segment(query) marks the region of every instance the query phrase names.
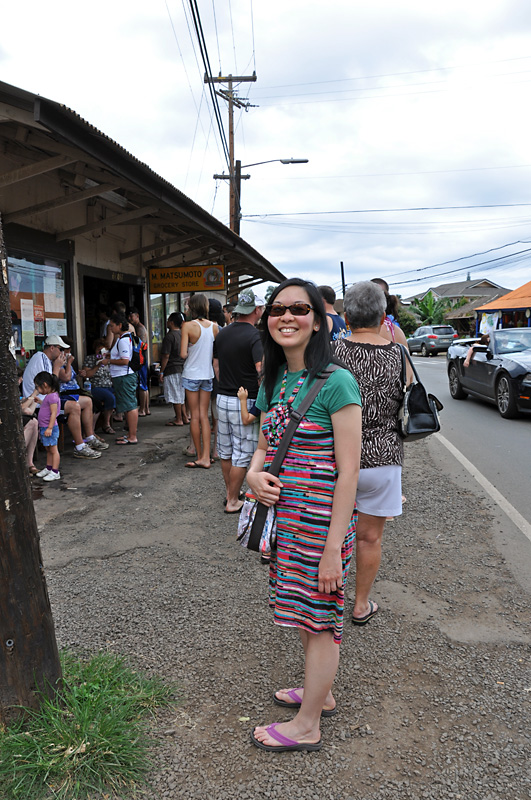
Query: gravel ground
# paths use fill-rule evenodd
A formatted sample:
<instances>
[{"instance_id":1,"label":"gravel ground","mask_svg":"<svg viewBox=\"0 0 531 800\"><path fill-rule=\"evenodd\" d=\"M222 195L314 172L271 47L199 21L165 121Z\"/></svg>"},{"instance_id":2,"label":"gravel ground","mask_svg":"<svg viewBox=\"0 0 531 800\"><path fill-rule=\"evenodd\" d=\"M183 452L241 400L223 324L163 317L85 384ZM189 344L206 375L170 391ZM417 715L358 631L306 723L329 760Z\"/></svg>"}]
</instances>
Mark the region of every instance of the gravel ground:
<instances>
[{"instance_id":1,"label":"gravel ground","mask_svg":"<svg viewBox=\"0 0 531 800\"><path fill-rule=\"evenodd\" d=\"M266 754L251 745L248 732L256 724L288 719L290 711L276 707L270 698L276 687L302 685L302 661L296 633L273 625L267 605L267 568L235 543L236 517L223 514L223 484L219 463L209 471L183 469L187 429L164 428L168 410L154 407L152 417L141 421L139 448L112 448L93 464L75 461L68 452L63 455L61 485L47 485L35 506L41 532L44 561L59 644L83 653L106 649L126 656L135 665L181 685L184 702L154 720L153 767L145 797L222 800L288 797L292 800L386 800L390 798L488 800L529 799L529 649L531 622L528 594L515 575L529 574L530 546L522 543L517 571L504 550L508 525L477 486L450 474L434 440L407 445L403 488L407 498L403 516L386 525L383 564L373 594L382 610L365 629L346 624L335 691L341 713L322 722L324 749L315 753ZM347 614L351 612L354 585L351 579Z\"/></svg>"}]
</instances>

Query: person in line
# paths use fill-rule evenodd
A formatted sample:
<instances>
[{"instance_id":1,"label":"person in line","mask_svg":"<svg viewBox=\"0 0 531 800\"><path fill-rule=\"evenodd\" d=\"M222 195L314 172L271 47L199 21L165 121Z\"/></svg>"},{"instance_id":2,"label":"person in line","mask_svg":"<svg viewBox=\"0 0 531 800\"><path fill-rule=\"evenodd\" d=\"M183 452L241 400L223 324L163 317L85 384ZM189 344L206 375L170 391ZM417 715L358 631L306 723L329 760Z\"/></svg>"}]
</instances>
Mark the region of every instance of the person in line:
<instances>
[{"instance_id":1,"label":"person in line","mask_svg":"<svg viewBox=\"0 0 531 800\"><path fill-rule=\"evenodd\" d=\"M467 352L466 356L463 363L463 368L469 368L470 364L474 357L476 348L478 345L483 346L487 346L490 342L490 334L485 334L480 337L479 342L472 345Z\"/></svg>"},{"instance_id":2,"label":"person in line","mask_svg":"<svg viewBox=\"0 0 531 800\"><path fill-rule=\"evenodd\" d=\"M240 293L234 312L237 316L235 321L221 330L214 346L214 367L219 383L217 402L218 418L218 430L217 445L226 491L225 513L239 513L243 504L240 494L245 475L258 442L259 432L258 423L244 428L241 418L238 390L241 386L247 389L249 407L255 401L258 393L263 351L260 332L255 327L264 312L264 301L251 290L245 290Z\"/></svg>"},{"instance_id":3,"label":"person in line","mask_svg":"<svg viewBox=\"0 0 531 800\"><path fill-rule=\"evenodd\" d=\"M361 442L361 415L359 390L351 373L343 368L334 371L302 420L291 442L278 477L268 475L267 468L273 458L288 421L290 405L296 409L320 371L332 362L326 313L317 287L308 281L296 278L282 282L273 292L264 314L264 377L256 403L262 414L262 433L246 479L254 495L260 502L277 507L277 546L270 557L270 604L277 624L298 629L305 656L304 688L277 690L272 697L276 704L298 711L289 722L256 727L251 734L252 741L259 748L274 752L289 750L316 750L321 749L320 718L336 714L336 702L331 691L337 670L342 633L345 585L355 539L355 501Z\"/></svg>"},{"instance_id":4,"label":"person in line","mask_svg":"<svg viewBox=\"0 0 531 800\"><path fill-rule=\"evenodd\" d=\"M327 316L327 324L331 342L333 342L347 335L348 333L347 327L344 321L336 311L334 305L336 301L336 294L332 287L325 285L317 287L322 298Z\"/></svg>"},{"instance_id":5,"label":"person in line","mask_svg":"<svg viewBox=\"0 0 531 800\"><path fill-rule=\"evenodd\" d=\"M242 386L243 387L239 387L237 395L240 402L240 411L243 425L252 425L260 416L260 412L254 401L250 407L248 407L248 390Z\"/></svg>"},{"instance_id":6,"label":"person in line","mask_svg":"<svg viewBox=\"0 0 531 800\"><path fill-rule=\"evenodd\" d=\"M219 455L217 451L218 418L217 405L217 397L219 386L216 374L215 372L213 380L213 386L211 396L210 409L212 436L212 461L219 461ZM226 319L220 301L214 298L209 298L209 310L208 319L218 324L219 329L225 327L226 323Z\"/></svg>"},{"instance_id":7,"label":"person in line","mask_svg":"<svg viewBox=\"0 0 531 800\"><path fill-rule=\"evenodd\" d=\"M400 515L402 511L401 478L403 455L403 444L398 432L398 414L403 398L401 351L397 344L388 342L381 333L387 302L384 292L375 282L365 281L352 285L344 295L344 308L351 335L335 344L334 353L351 371L361 390L363 414L361 462L357 490L358 521L356 535L356 592L352 620L355 625L365 625L379 610L378 604L370 599L369 595L380 565L382 536L386 518Z\"/></svg>"},{"instance_id":8,"label":"person in line","mask_svg":"<svg viewBox=\"0 0 531 800\"><path fill-rule=\"evenodd\" d=\"M74 442L74 458L93 460L101 457L101 450L105 449L94 436L93 425L92 400L88 397L82 397L78 394L76 400L74 394L64 394L61 400L61 407ZM70 351L70 345L57 335L51 335L45 340L43 351L36 352L27 364L23 377L23 396L28 397L33 393L35 375L42 371L49 372L59 377L66 361L64 353ZM83 438L83 429L86 434L86 439ZM64 372L63 377L68 373Z\"/></svg>"},{"instance_id":9,"label":"person in line","mask_svg":"<svg viewBox=\"0 0 531 800\"><path fill-rule=\"evenodd\" d=\"M38 414L38 420L40 439L46 451L46 467L36 475L48 482L61 479L59 470L60 462L60 456L58 448L59 430L57 419L60 410L59 381L56 375L42 371L35 376L35 392L33 397L42 396Z\"/></svg>"},{"instance_id":10,"label":"person in line","mask_svg":"<svg viewBox=\"0 0 531 800\"><path fill-rule=\"evenodd\" d=\"M96 436L94 429L95 421L98 417L94 415L94 406L92 397L80 393L80 386L77 379L77 374L74 368L74 357L71 351L72 341L66 336L64 340L69 347L63 353L65 362L60 368L58 372L60 387L61 408L65 409L68 402L72 401L79 402L81 409L81 418L83 429L86 434L84 441L95 451L103 451L109 448L108 443Z\"/></svg>"},{"instance_id":11,"label":"person in line","mask_svg":"<svg viewBox=\"0 0 531 800\"><path fill-rule=\"evenodd\" d=\"M108 324L107 327L107 333L105 337L105 349L110 351L115 343L117 336L113 335ZM127 308L125 303L121 301L116 301L113 305L111 311L111 316L116 313L126 316L126 310ZM136 333L134 326L128 321L128 332L132 333Z\"/></svg>"},{"instance_id":12,"label":"person in line","mask_svg":"<svg viewBox=\"0 0 531 800\"><path fill-rule=\"evenodd\" d=\"M189 423L185 402L185 391L182 385L182 372L185 361L180 356L181 344L181 330L184 319L182 312L174 312L168 316L167 323L168 332L163 340L161 348L161 366L159 380L164 385L164 395L166 402L172 403L174 411L174 419L166 421L166 426L182 426Z\"/></svg>"},{"instance_id":13,"label":"person in line","mask_svg":"<svg viewBox=\"0 0 531 800\"><path fill-rule=\"evenodd\" d=\"M139 411L138 414L140 417L152 415L149 409L149 402L150 398L149 389L149 367L147 359L148 350L145 351L146 359L138 372ZM141 323L138 309L135 307L130 307L128 315L128 319L130 323L134 328L136 334L144 344L149 345L149 339L148 332L145 326Z\"/></svg>"},{"instance_id":14,"label":"person in line","mask_svg":"<svg viewBox=\"0 0 531 800\"><path fill-rule=\"evenodd\" d=\"M234 308L234 304L230 303L228 303L223 306L223 311L225 319L225 323L226 325L230 325L233 320L232 316Z\"/></svg>"},{"instance_id":15,"label":"person in line","mask_svg":"<svg viewBox=\"0 0 531 800\"><path fill-rule=\"evenodd\" d=\"M134 445L138 444L137 432L138 426L138 411L137 392L138 378L136 373L128 366L134 352L128 322L124 314L114 312L111 317L109 324L109 329L115 341L110 353L106 353L103 359L104 365L109 365L116 402L116 412L125 414L128 430L127 436L121 436L115 440L116 444L122 446Z\"/></svg>"},{"instance_id":16,"label":"person in line","mask_svg":"<svg viewBox=\"0 0 531 800\"><path fill-rule=\"evenodd\" d=\"M218 334L218 325L208 320L208 300L204 294L194 294L188 302L189 309L192 319L184 323L181 330L181 358L186 359L182 375L182 383L185 390L186 402L191 414L191 434L197 456L196 460L185 463L186 468L196 468L209 469L211 465L210 453L211 433L208 414L214 374L212 359L214 342Z\"/></svg>"},{"instance_id":17,"label":"person in line","mask_svg":"<svg viewBox=\"0 0 531 800\"><path fill-rule=\"evenodd\" d=\"M35 477L39 471L34 464L34 457L39 434L38 421L34 415L37 408L37 403L36 398L38 393L36 389L28 398L20 397L26 454L26 463L30 477ZM19 387L22 391L22 370L20 370L19 381Z\"/></svg>"},{"instance_id":18,"label":"person in line","mask_svg":"<svg viewBox=\"0 0 531 800\"><path fill-rule=\"evenodd\" d=\"M91 392L95 408L94 424L101 413L102 432L108 435L114 435L116 431L112 428L111 419L116 403L109 366L104 363L104 338L93 341L93 353L86 356L79 374L83 378L91 381Z\"/></svg>"},{"instance_id":19,"label":"person in line","mask_svg":"<svg viewBox=\"0 0 531 800\"><path fill-rule=\"evenodd\" d=\"M389 294L389 284L383 279L379 278L375 278L370 281L382 289L385 295L386 301L386 308L384 317L384 321L381 327L380 334L383 338L390 342L396 342L403 345L408 348L407 339L398 322L398 305L399 301L397 297Z\"/></svg>"}]
</instances>

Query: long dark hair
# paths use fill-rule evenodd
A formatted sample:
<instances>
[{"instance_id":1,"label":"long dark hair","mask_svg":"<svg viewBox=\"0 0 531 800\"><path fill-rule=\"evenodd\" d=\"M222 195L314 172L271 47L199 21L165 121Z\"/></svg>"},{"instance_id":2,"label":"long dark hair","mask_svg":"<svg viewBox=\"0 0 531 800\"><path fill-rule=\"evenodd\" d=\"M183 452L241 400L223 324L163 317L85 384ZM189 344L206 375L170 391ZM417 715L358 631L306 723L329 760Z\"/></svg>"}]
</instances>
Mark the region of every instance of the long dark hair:
<instances>
[{"instance_id":1,"label":"long dark hair","mask_svg":"<svg viewBox=\"0 0 531 800\"><path fill-rule=\"evenodd\" d=\"M36 388L44 385L45 384L51 387L52 391L58 393L60 389L60 384L59 380L57 376L46 371L42 371L35 375L34 382Z\"/></svg>"},{"instance_id":2,"label":"long dark hair","mask_svg":"<svg viewBox=\"0 0 531 800\"><path fill-rule=\"evenodd\" d=\"M314 310L315 317L320 323L319 330L313 332L304 353L304 362L311 380L325 367L332 361L330 340L325 309L320 293L314 283L300 278L293 278L285 281L276 287L270 296L269 303L273 303L280 292L287 287L294 286L301 287L307 293L310 303ZM268 306L266 306L262 317L263 327L263 345L264 353L262 374L267 401L270 404L280 368L286 364L286 358L282 347L274 341L268 329Z\"/></svg>"}]
</instances>

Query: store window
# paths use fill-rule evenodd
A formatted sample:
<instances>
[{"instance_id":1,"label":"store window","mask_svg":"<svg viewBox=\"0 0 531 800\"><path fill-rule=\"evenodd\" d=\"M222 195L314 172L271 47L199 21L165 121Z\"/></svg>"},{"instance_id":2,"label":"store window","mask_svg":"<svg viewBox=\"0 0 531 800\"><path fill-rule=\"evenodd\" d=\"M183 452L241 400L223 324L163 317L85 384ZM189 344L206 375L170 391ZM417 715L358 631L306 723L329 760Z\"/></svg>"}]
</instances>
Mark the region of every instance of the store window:
<instances>
[{"instance_id":1,"label":"store window","mask_svg":"<svg viewBox=\"0 0 531 800\"><path fill-rule=\"evenodd\" d=\"M27 353L42 349L45 338L53 334L67 335L67 326L65 296L65 263L49 259L43 259L33 256L31 258L8 256L8 269L12 333L18 360L24 362Z\"/></svg>"}]
</instances>

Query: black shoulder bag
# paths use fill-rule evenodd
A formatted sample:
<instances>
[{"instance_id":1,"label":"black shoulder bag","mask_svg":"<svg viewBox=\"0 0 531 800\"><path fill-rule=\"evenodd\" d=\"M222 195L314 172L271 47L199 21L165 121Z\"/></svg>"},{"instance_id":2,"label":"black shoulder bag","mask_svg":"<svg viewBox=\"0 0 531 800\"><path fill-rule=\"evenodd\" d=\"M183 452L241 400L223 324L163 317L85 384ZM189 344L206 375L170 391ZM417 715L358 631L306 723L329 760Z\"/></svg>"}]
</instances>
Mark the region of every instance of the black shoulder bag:
<instances>
[{"instance_id":1,"label":"black shoulder bag","mask_svg":"<svg viewBox=\"0 0 531 800\"><path fill-rule=\"evenodd\" d=\"M428 394L418 375L407 348L400 344L402 365L402 383L404 395L402 404L398 414L398 433L403 440L413 441L423 438L440 430L440 423L438 414L443 408L442 404L433 394ZM409 362L416 380L408 386L407 385L406 357Z\"/></svg>"}]
</instances>

